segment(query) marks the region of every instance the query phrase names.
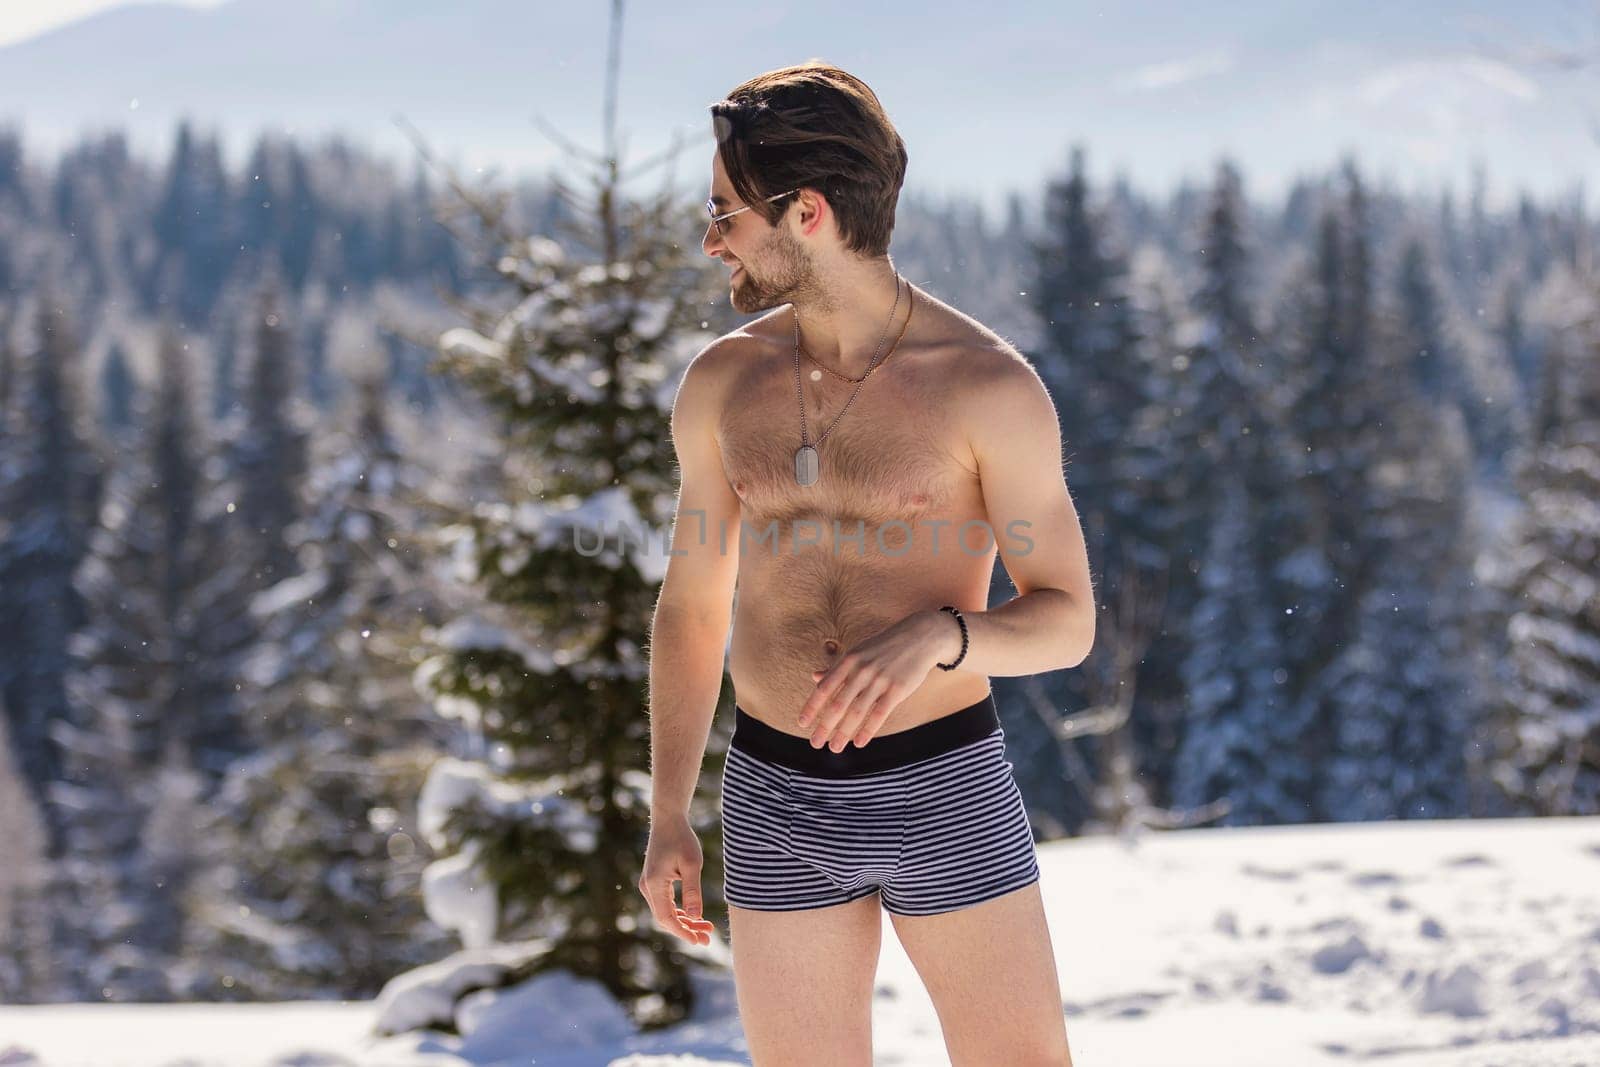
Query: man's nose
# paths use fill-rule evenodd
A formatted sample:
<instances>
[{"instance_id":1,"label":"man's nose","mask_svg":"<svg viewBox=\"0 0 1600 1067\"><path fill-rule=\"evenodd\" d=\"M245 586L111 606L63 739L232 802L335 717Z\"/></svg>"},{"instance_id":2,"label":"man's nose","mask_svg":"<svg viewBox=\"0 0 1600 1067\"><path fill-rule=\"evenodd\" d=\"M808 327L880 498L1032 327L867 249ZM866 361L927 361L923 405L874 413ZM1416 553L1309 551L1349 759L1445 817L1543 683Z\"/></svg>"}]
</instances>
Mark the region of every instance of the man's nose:
<instances>
[{"instance_id":1,"label":"man's nose","mask_svg":"<svg viewBox=\"0 0 1600 1067\"><path fill-rule=\"evenodd\" d=\"M719 251L720 247L719 236L716 225L708 220L702 240L702 249L705 254L713 258L720 258Z\"/></svg>"}]
</instances>

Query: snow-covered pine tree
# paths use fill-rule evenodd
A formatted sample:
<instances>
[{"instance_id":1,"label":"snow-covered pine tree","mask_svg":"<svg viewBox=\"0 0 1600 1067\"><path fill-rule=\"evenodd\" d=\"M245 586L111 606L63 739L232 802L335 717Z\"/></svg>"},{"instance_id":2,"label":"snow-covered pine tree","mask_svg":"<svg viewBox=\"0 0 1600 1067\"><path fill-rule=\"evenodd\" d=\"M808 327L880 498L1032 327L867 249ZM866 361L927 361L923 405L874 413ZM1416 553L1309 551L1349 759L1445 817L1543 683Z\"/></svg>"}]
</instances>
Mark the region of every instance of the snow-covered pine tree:
<instances>
[{"instance_id":1,"label":"snow-covered pine tree","mask_svg":"<svg viewBox=\"0 0 1600 1067\"><path fill-rule=\"evenodd\" d=\"M1600 815L1600 579L1600 405L1600 301L1591 278L1584 292L1585 307L1573 310L1571 337L1557 340L1544 361L1539 394L1561 399L1550 404L1551 423L1518 470L1518 482L1528 509L1518 518L1518 536L1509 558L1501 563L1503 586L1515 610L1507 623L1510 649L1509 678L1495 713L1490 769L1494 783L1518 815Z\"/></svg>"},{"instance_id":2,"label":"snow-covered pine tree","mask_svg":"<svg viewBox=\"0 0 1600 1067\"><path fill-rule=\"evenodd\" d=\"M1360 590L1355 632L1323 675L1335 744L1319 761L1325 775L1318 810L1335 821L1457 817L1467 813L1466 737L1479 713L1474 651L1469 636L1469 588L1476 549L1466 507L1473 469L1472 447L1455 388L1463 375L1446 340L1426 249L1414 238L1405 244L1393 301L1380 302L1375 314L1373 356L1381 382L1383 413L1367 431L1378 447L1366 481L1366 531L1373 557L1370 585Z\"/></svg>"},{"instance_id":3,"label":"snow-covered pine tree","mask_svg":"<svg viewBox=\"0 0 1600 1067\"><path fill-rule=\"evenodd\" d=\"M1307 764L1300 728L1284 702L1282 609L1288 594L1277 577L1282 555L1294 545L1298 510L1284 459L1297 445L1267 361L1276 355L1262 337L1248 295L1252 289L1247 207L1237 169L1221 164L1197 242L1198 286L1191 299L1178 389L1163 415L1176 470L1168 515L1181 524L1173 547L1180 563L1188 561L1184 541L1197 536L1198 589L1172 605L1186 623L1172 628L1183 636L1181 668L1188 702L1183 732L1173 763L1172 794L1176 805L1194 809L1215 800L1227 800L1226 824L1249 825L1302 822L1309 814ZM1172 577L1181 594L1189 587L1181 572Z\"/></svg>"},{"instance_id":4,"label":"snow-covered pine tree","mask_svg":"<svg viewBox=\"0 0 1600 1067\"><path fill-rule=\"evenodd\" d=\"M18 400L0 461L0 514L5 514L6 536L0 547L0 685L8 717L12 747L40 807L54 856L61 845L59 818L47 795L49 784L62 778L63 760L52 730L67 714L66 675L70 668L69 639L88 619L72 577L85 552L102 485L99 464L80 421L80 356L77 337L60 287L52 283L39 294L34 312L34 345L22 365Z\"/></svg>"},{"instance_id":5,"label":"snow-covered pine tree","mask_svg":"<svg viewBox=\"0 0 1600 1067\"><path fill-rule=\"evenodd\" d=\"M237 649L228 635L244 633L243 573L226 509L206 511L186 346L169 317L158 333L155 388L141 393L136 415L139 435L110 468L100 518L73 584L90 620L70 643L74 669L69 676L69 713L55 729L65 764L64 780L52 787L65 821L66 851L58 897L70 934L60 950L87 996L115 1000L167 999L183 992L172 983L181 946L181 901L197 840L194 832L170 832L154 851L145 835L151 812L164 810L169 824L182 813L172 787L187 787L190 766L223 767L243 749L233 706Z\"/></svg>"},{"instance_id":6,"label":"snow-covered pine tree","mask_svg":"<svg viewBox=\"0 0 1600 1067\"><path fill-rule=\"evenodd\" d=\"M646 643L665 562L675 483L668 419L677 381L691 357L713 339L701 309L721 293L696 248L706 220L669 189L639 199L624 191L615 152L608 151L585 201L557 176L566 248L548 235L521 237L498 205L453 183L492 237L486 260L510 290L505 312L472 311L472 325L449 330L439 340L444 366L478 390L505 429L506 498L484 502L462 521L456 556L488 601L482 610L445 627L435 636L440 652L419 669L418 685L439 697L442 711L471 719L483 744L467 758L440 761L423 791L422 831L445 857L429 869L429 913L460 931L466 945L544 938L543 949L524 971L560 968L599 982L645 1026L678 1022L692 1007L691 954L680 939L657 928L637 885L648 835L649 795ZM708 895L720 884L720 838L713 821L720 746L714 742L692 815L703 828Z\"/></svg>"},{"instance_id":7,"label":"snow-covered pine tree","mask_svg":"<svg viewBox=\"0 0 1600 1067\"><path fill-rule=\"evenodd\" d=\"M1294 479L1306 526L1283 542L1286 565L1280 576L1295 592L1285 623L1287 709L1299 725L1307 791L1300 804L1314 822L1326 817L1319 804L1327 793L1323 755L1334 750L1334 715L1325 702L1334 685L1326 675L1332 663L1356 638L1362 597L1371 586L1379 552L1368 528L1372 509L1368 478L1382 454L1372 430L1386 414L1379 397L1385 385L1372 350L1372 240L1369 204L1364 184L1352 162L1344 167L1342 203L1328 205L1321 216L1312 258L1287 310L1286 380L1291 391L1290 423L1301 442L1295 454Z\"/></svg>"},{"instance_id":8,"label":"snow-covered pine tree","mask_svg":"<svg viewBox=\"0 0 1600 1067\"><path fill-rule=\"evenodd\" d=\"M321 457L308 482L309 514L292 529L299 573L254 597L263 631L243 671L251 696L250 726L255 754L232 765L204 826L210 870L189 903L195 914L188 941L191 957L212 961L194 992L208 999L292 999L372 996L395 973L434 958L447 947L444 933L424 916L418 881L428 856L415 827L415 803L427 769L441 751L441 725L410 684L417 630L444 617L420 556L411 544L418 521L412 504L425 490L417 463L406 460L389 424L384 376L373 374L317 446Z\"/></svg>"},{"instance_id":9,"label":"snow-covered pine tree","mask_svg":"<svg viewBox=\"0 0 1600 1067\"><path fill-rule=\"evenodd\" d=\"M1214 801L1226 801L1224 825L1267 825L1303 821L1306 813L1303 783L1304 763L1293 724L1281 717L1280 686L1274 677L1281 648L1278 633L1267 613L1264 576L1256 569L1253 550L1255 516L1239 471L1219 469L1212 486L1218 510L1210 528L1208 545L1200 560L1200 590L1187 627L1192 647L1182 666L1190 697L1184 738L1176 759L1172 793L1174 805L1193 809Z\"/></svg>"}]
</instances>

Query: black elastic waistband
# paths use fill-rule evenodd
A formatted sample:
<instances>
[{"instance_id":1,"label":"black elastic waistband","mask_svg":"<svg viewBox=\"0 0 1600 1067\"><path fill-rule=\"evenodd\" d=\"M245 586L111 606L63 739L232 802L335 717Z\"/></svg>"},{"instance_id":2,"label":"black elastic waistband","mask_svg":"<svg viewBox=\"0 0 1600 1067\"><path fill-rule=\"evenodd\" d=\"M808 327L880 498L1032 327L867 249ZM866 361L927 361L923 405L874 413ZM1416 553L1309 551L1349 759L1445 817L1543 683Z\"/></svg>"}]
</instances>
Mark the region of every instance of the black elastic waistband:
<instances>
[{"instance_id":1,"label":"black elastic waistband","mask_svg":"<svg viewBox=\"0 0 1600 1067\"><path fill-rule=\"evenodd\" d=\"M892 769L941 754L959 746L982 739L1001 727L992 693L972 705L911 728L875 736L859 749L852 743L836 754L825 745L813 749L809 736L788 734L756 718L735 705L735 728L729 743L745 752L798 771L819 777L845 777Z\"/></svg>"}]
</instances>

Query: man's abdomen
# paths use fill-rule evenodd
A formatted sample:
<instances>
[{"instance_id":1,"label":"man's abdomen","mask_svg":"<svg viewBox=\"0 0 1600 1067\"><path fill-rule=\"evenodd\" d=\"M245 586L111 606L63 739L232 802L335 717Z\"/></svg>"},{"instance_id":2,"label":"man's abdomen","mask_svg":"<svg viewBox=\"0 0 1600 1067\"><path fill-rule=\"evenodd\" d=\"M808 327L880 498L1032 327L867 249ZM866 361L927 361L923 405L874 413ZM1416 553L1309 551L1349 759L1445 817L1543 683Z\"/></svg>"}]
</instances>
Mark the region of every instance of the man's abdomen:
<instances>
[{"instance_id":1,"label":"man's abdomen","mask_svg":"<svg viewBox=\"0 0 1600 1067\"><path fill-rule=\"evenodd\" d=\"M829 668L853 647L915 612L950 603L983 610L996 555L992 545L983 555L969 554L948 544L941 552L915 551L898 558L854 559L823 546L807 547L791 554L752 557L748 550L741 553L739 584L729 650L729 671L740 707L770 725L791 734L808 734L794 724L799 711L816 686L811 671ZM935 669L890 714L879 734L909 728L976 702L989 692L988 678L958 669L946 672Z\"/></svg>"}]
</instances>

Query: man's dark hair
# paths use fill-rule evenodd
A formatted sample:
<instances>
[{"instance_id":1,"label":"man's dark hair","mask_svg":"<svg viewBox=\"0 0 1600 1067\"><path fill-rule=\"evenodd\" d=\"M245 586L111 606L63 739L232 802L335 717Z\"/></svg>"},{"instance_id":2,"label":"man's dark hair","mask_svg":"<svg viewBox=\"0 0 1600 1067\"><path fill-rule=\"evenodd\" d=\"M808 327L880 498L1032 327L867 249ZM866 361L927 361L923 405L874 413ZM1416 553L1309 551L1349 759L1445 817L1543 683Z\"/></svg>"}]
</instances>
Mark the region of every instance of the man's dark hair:
<instances>
[{"instance_id":1,"label":"man's dark hair","mask_svg":"<svg viewBox=\"0 0 1600 1067\"><path fill-rule=\"evenodd\" d=\"M908 159L903 140L893 126L872 89L856 77L826 62L816 60L771 71L741 84L710 108L720 157L735 194L773 226L793 200L786 197L767 203L765 197L807 186L822 192L834 212L845 247L867 258L886 256Z\"/></svg>"}]
</instances>

